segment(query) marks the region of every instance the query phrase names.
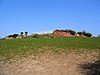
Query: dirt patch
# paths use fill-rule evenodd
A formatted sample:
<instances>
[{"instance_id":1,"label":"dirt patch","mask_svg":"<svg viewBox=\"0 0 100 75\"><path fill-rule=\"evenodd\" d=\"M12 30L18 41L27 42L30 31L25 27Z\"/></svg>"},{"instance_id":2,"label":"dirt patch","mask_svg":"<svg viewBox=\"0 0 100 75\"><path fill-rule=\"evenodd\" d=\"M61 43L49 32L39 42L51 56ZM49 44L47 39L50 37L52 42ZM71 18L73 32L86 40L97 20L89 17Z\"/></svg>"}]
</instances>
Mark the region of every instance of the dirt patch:
<instances>
[{"instance_id":1,"label":"dirt patch","mask_svg":"<svg viewBox=\"0 0 100 75\"><path fill-rule=\"evenodd\" d=\"M29 57L21 59L21 60L14 62L10 63L8 62L6 63L0 62L0 75L84 75L83 70L85 70L81 68L80 65L81 64L83 64L87 62L91 63L97 61L98 59L97 60L98 53L94 52L90 53L84 53L76 54L72 53L64 55L58 55L60 56L52 54L48 53L50 54L45 54L40 57L29 56Z\"/></svg>"}]
</instances>

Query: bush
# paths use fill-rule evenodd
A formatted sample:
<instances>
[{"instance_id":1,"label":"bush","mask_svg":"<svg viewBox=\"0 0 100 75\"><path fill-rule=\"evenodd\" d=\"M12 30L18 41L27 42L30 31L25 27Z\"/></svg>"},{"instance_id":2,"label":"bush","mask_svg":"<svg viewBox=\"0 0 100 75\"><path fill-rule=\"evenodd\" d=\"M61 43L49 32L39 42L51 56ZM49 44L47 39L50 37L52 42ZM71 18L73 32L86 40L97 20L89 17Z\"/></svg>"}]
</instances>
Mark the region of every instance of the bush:
<instances>
[{"instance_id":1,"label":"bush","mask_svg":"<svg viewBox=\"0 0 100 75\"><path fill-rule=\"evenodd\" d=\"M38 38L40 38L40 35L38 34L34 34L33 37Z\"/></svg>"},{"instance_id":2,"label":"bush","mask_svg":"<svg viewBox=\"0 0 100 75\"><path fill-rule=\"evenodd\" d=\"M90 37L93 35L90 33L88 33L84 31L82 32L76 32L80 35L84 34L83 35L85 36Z\"/></svg>"},{"instance_id":3,"label":"bush","mask_svg":"<svg viewBox=\"0 0 100 75\"><path fill-rule=\"evenodd\" d=\"M84 33L81 32L76 32L80 35Z\"/></svg>"},{"instance_id":4,"label":"bush","mask_svg":"<svg viewBox=\"0 0 100 75\"><path fill-rule=\"evenodd\" d=\"M15 34L7 36L10 37L8 38L12 37L16 38L18 35L19 34Z\"/></svg>"},{"instance_id":5,"label":"bush","mask_svg":"<svg viewBox=\"0 0 100 75\"><path fill-rule=\"evenodd\" d=\"M93 35L90 33L85 33L85 36L90 37Z\"/></svg>"},{"instance_id":6,"label":"bush","mask_svg":"<svg viewBox=\"0 0 100 75\"><path fill-rule=\"evenodd\" d=\"M38 38L43 38L50 37L50 34L34 34L33 37Z\"/></svg>"},{"instance_id":7,"label":"bush","mask_svg":"<svg viewBox=\"0 0 100 75\"><path fill-rule=\"evenodd\" d=\"M69 32L73 35L75 35L76 32L72 30L69 30Z\"/></svg>"}]
</instances>

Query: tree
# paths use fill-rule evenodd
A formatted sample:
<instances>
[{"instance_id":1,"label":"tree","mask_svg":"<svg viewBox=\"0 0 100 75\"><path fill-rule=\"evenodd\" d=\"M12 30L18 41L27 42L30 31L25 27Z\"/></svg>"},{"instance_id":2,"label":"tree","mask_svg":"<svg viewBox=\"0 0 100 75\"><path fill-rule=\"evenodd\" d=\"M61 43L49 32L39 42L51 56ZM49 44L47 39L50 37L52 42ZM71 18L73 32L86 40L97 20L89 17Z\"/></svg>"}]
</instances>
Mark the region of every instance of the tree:
<instances>
[{"instance_id":1,"label":"tree","mask_svg":"<svg viewBox=\"0 0 100 75\"><path fill-rule=\"evenodd\" d=\"M27 37L28 32L25 32L25 36Z\"/></svg>"},{"instance_id":2,"label":"tree","mask_svg":"<svg viewBox=\"0 0 100 75\"><path fill-rule=\"evenodd\" d=\"M23 36L23 32L21 32L21 36Z\"/></svg>"}]
</instances>

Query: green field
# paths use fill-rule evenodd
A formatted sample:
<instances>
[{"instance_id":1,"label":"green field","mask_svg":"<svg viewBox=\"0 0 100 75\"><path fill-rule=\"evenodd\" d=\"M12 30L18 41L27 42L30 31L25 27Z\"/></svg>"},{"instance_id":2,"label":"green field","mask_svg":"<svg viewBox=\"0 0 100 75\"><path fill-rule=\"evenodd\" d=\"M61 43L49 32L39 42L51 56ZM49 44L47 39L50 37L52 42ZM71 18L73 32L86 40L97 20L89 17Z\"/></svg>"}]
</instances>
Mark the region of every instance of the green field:
<instances>
[{"instance_id":1,"label":"green field","mask_svg":"<svg viewBox=\"0 0 100 75\"><path fill-rule=\"evenodd\" d=\"M91 51L100 51L100 38L96 38L96 37L91 38L85 37L86 38L80 37L60 37L58 38L32 38L20 39L4 40L0 40L0 58L5 59L10 59L16 57L21 57L33 54L34 55L38 55L42 53L44 53L48 51L50 51L56 54L56 53L60 54L63 53L76 52L80 52L84 51L84 50L88 52Z\"/></svg>"}]
</instances>

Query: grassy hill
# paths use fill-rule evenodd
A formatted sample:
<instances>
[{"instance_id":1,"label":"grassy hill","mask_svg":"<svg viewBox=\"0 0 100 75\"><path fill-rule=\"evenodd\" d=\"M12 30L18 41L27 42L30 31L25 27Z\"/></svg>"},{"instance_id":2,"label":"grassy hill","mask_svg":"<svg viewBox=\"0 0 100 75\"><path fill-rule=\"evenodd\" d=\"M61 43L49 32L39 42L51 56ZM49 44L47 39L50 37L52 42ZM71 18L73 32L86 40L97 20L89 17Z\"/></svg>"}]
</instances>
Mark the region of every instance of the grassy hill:
<instances>
[{"instance_id":1,"label":"grassy hill","mask_svg":"<svg viewBox=\"0 0 100 75\"><path fill-rule=\"evenodd\" d=\"M94 51L98 51L99 53L100 49L100 38L93 38L95 37L91 38L85 37L86 38L78 37L60 37L58 38L32 38L20 39L4 40L0 40L0 58L3 59L10 59L16 57L21 57L33 54L34 55L38 55L42 53L46 53L46 52L50 51L56 54L60 54L64 53L75 52L77 53L85 51L89 52Z\"/></svg>"}]
</instances>

